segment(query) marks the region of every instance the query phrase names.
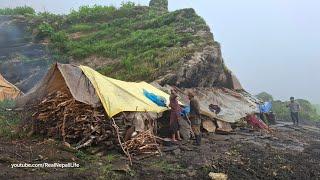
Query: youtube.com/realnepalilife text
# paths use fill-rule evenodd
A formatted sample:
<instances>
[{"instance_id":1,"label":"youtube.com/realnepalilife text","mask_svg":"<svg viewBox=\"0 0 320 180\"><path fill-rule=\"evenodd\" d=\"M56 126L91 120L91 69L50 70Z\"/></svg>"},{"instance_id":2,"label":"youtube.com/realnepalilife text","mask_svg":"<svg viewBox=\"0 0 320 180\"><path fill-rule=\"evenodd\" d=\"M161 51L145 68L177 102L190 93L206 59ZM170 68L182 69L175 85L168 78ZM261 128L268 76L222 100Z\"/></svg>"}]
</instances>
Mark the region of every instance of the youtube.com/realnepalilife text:
<instances>
[{"instance_id":1,"label":"youtube.com/realnepalilife text","mask_svg":"<svg viewBox=\"0 0 320 180\"><path fill-rule=\"evenodd\" d=\"M71 163L37 163L33 164L27 163L23 163L11 164L11 168L79 168L80 166L80 164L73 162L69 162Z\"/></svg>"}]
</instances>

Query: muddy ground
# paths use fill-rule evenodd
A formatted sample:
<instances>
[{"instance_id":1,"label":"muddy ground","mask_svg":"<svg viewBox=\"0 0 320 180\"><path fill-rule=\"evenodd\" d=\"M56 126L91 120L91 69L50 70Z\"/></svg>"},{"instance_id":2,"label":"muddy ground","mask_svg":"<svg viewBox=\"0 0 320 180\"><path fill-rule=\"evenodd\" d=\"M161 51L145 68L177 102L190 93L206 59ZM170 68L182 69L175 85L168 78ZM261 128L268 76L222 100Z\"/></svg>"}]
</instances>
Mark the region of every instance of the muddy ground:
<instances>
[{"instance_id":1,"label":"muddy ground","mask_svg":"<svg viewBox=\"0 0 320 180\"><path fill-rule=\"evenodd\" d=\"M208 174L211 172L228 174L228 179L320 179L320 130L318 125L303 125L298 128L286 123L282 122L272 127L273 131L272 133L252 131L246 128L237 128L233 134L229 135L207 134L203 134L203 144L199 147L193 146L191 142L183 142L177 145L169 147L163 147L163 155L159 156L147 157L143 159L133 161L133 165L129 167L125 157L116 151L112 152L103 152L93 155L89 152L94 152L96 148L92 148L84 152L71 149L54 140L37 138L16 140L5 138L0 138L0 179L119 179L209 179ZM59 162L63 163L74 162L78 163L81 167L77 168L11 168L11 163L44 163L42 162L52 163Z\"/></svg>"}]
</instances>

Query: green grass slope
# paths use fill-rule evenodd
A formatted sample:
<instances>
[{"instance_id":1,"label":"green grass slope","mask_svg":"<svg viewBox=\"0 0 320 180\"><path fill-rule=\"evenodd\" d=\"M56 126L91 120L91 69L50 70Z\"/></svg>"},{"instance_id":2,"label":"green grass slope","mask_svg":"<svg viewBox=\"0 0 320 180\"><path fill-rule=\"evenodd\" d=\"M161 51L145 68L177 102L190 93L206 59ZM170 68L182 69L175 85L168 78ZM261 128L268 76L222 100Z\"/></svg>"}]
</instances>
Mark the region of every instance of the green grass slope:
<instances>
[{"instance_id":1,"label":"green grass slope","mask_svg":"<svg viewBox=\"0 0 320 180\"><path fill-rule=\"evenodd\" d=\"M30 29L36 37L36 41L48 42L48 48L54 59L59 61L68 60L78 63L86 62L93 57L100 60L102 65L98 69L102 74L124 80L144 80L151 81L168 70L174 68L178 68L182 58L191 56L194 52L202 50L205 46L218 44L212 39L201 36L200 31L210 31L206 23L201 17L197 15L193 9L185 9L172 12L164 11L146 6L136 6L133 2L123 3L120 8L109 6L84 6L65 15L58 15L47 13L40 13L36 14L28 7L20 7L16 9L4 9L0 10L0 14L8 14L13 15L22 14L28 18L30 25Z\"/></svg>"}]
</instances>

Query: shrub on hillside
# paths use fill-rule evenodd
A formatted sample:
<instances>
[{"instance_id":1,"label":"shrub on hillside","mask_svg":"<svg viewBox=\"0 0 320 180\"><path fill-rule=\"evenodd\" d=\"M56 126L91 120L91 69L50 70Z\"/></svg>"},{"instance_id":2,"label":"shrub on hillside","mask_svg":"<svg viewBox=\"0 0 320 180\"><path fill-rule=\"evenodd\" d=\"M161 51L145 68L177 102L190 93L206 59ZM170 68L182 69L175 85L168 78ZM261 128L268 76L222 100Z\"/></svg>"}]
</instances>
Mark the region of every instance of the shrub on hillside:
<instances>
[{"instance_id":1,"label":"shrub on hillside","mask_svg":"<svg viewBox=\"0 0 320 180\"><path fill-rule=\"evenodd\" d=\"M20 6L22 7L10 8L6 8L0 9L0 15L35 15L36 12L35 11L33 8L26 6Z\"/></svg>"}]
</instances>

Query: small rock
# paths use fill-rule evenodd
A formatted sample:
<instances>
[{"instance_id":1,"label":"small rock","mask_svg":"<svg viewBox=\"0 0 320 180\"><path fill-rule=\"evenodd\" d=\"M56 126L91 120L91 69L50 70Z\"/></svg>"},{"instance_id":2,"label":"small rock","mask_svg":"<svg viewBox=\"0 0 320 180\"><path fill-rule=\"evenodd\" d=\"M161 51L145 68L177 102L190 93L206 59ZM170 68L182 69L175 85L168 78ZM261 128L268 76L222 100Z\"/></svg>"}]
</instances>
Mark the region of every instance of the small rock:
<instances>
[{"instance_id":1,"label":"small rock","mask_svg":"<svg viewBox=\"0 0 320 180\"><path fill-rule=\"evenodd\" d=\"M68 148L72 148L70 144L67 142L65 142L62 144Z\"/></svg>"},{"instance_id":2,"label":"small rock","mask_svg":"<svg viewBox=\"0 0 320 180\"><path fill-rule=\"evenodd\" d=\"M191 171L187 172L187 175L191 177L196 176L196 171L192 170L194 171Z\"/></svg>"},{"instance_id":3,"label":"small rock","mask_svg":"<svg viewBox=\"0 0 320 180\"><path fill-rule=\"evenodd\" d=\"M171 152L175 155L179 155L181 152L181 150L180 149L176 149Z\"/></svg>"},{"instance_id":4,"label":"small rock","mask_svg":"<svg viewBox=\"0 0 320 180\"><path fill-rule=\"evenodd\" d=\"M182 174L179 176L183 179L187 178L188 177L184 174Z\"/></svg>"},{"instance_id":5,"label":"small rock","mask_svg":"<svg viewBox=\"0 0 320 180\"><path fill-rule=\"evenodd\" d=\"M118 171L129 172L131 170L129 165L124 161L116 161L118 162L114 162L113 165L112 170L114 171Z\"/></svg>"},{"instance_id":6,"label":"small rock","mask_svg":"<svg viewBox=\"0 0 320 180\"><path fill-rule=\"evenodd\" d=\"M190 170L194 169L193 166L190 166L186 169Z\"/></svg>"},{"instance_id":7,"label":"small rock","mask_svg":"<svg viewBox=\"0 0 320 180\"><path fill-rule=\"evenodd\" d=\"M100 152L95 155L101 157L104 156L104 152Z\"/></svg>"},{"instance_id":8,"label":"small rock","mask_svg":"<svg viewBox=\"0 0 320 180\"><path fill-rule=\"evenodd\" d=\"M41 155L38 155L38 156L40 160L44 159L45 158Z\"/></svg>"},{"instance_id":9,"label":"small rock","mask_svg":"<svg viewBox=\"0 0 320 180\"><path fill-rule=\"evenodd\" d=\"M228 178L228 176L226 174L222 173L215 173L211 172L210 171L209 176L212 180L227 180Z\"/></svg>"}]
</instances>

